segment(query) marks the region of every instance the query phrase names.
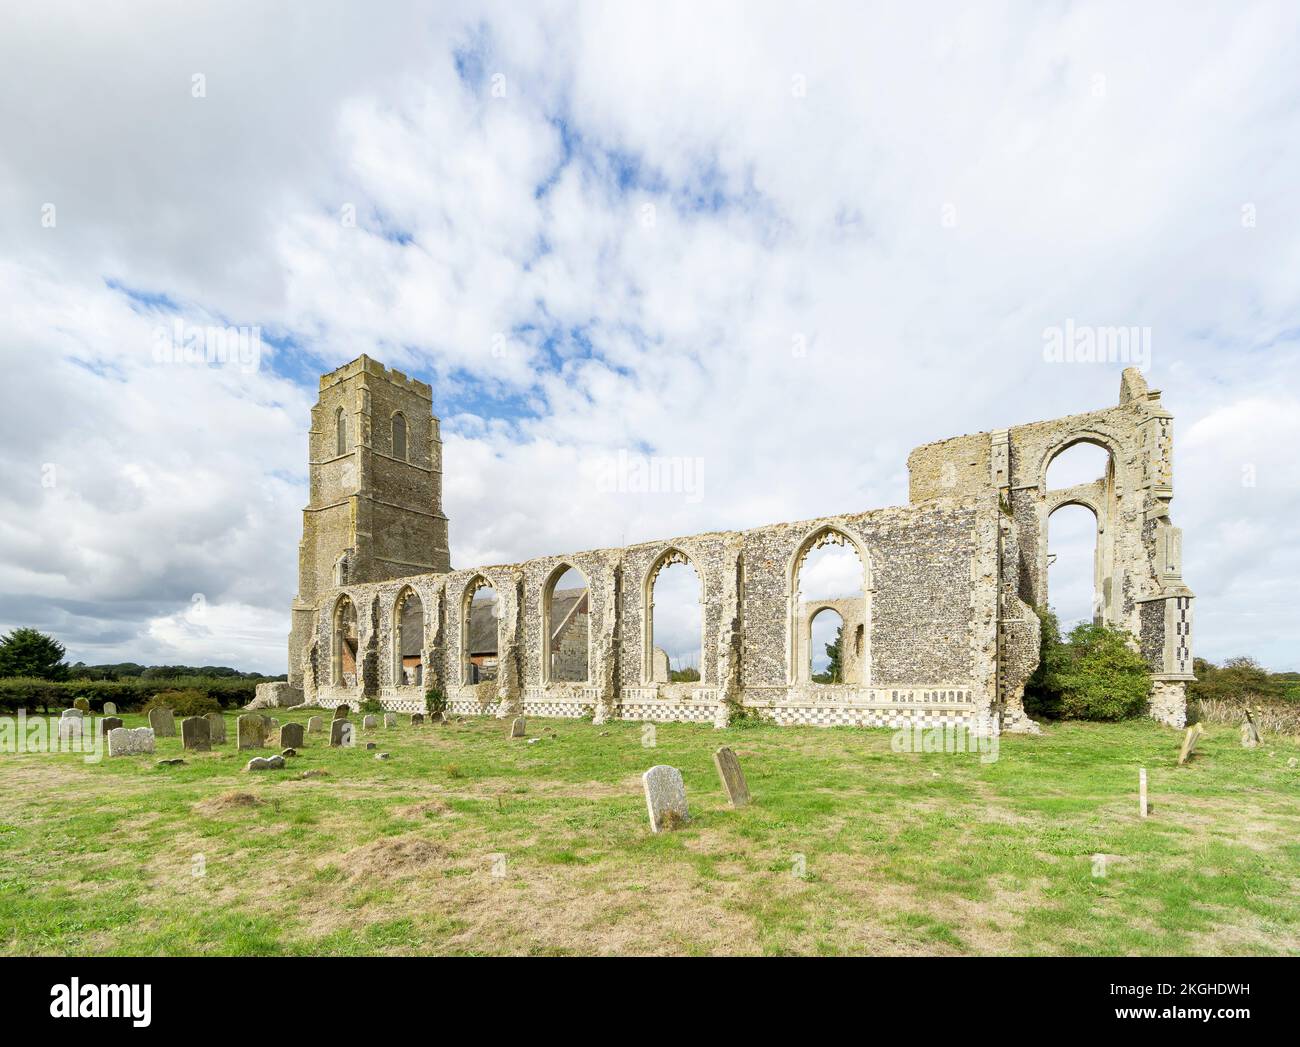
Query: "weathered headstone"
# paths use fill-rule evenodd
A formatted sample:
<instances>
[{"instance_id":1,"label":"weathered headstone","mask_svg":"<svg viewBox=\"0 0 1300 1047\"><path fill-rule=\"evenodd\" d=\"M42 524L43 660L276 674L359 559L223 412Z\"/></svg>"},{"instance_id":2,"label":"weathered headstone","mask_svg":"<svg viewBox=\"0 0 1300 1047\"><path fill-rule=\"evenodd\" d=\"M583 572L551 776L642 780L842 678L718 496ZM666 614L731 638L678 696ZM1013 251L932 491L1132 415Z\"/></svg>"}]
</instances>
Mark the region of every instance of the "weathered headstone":
<instances>
[{"instance_id":1,"label":"weathered headstone","mask_svg":"<svg viewBox=\"0 0 1300 1047\"><path fill-rule=\"evenodd\" d=\"M245 771L254 771L276 769L282 769L286 766L286 762L283 756L277 755L267 757L255 757L250 760L246 766Z\"/></svg>"},{"instance_id":2,"label":"weathered headstone","mask_svg":"<svg viewBox=\"0 0 1300 1047\"><path fill-rule=\"evenodd\" d=\"M1139 772L1139 811L1140 817L1144 818L1148 817L1149 812L1148 799L1148 786L1147 773L1145 768L1141 768Z\"/></svg>"},{"instance_id":3,"label":"weathered headstone","mask_svg":"<svg viewBox=\"0 0 1300 1047\"><path fill-rule=\"evenodd\" d=\"M224 744L227 739L227 732L226 723L223 714L219 712L208 712L207 717L210 722L210 740L212 745Z\"/></svg>"},{"instance_id":4,"label":"weathered headstone","mask_svg":"<svg viewBox=\"0 0 1300 1047\"><path fill-rule=\"evenodd\" d=\"M120 717L112 716L107 716L101 719L101 731L106 736L112 730L123 726L123 721Z\"/></svg>"},{"instance_id":5,"label":"weathered headstone","mask_svg":"<svg viewBox=\"0 0 1300 1047\"><path fill-rule=\"evenodd\" d=\"M205 716L195 716L185 718L181 725L182 748L197 751L209 751L211 747L211 721Z\"/></svg>"},{"instance_id":6,"label":"weathered headstone","mask_svg":"<svg viewBox=\"0 0 1300 1047\"><path fill-rule=\"evenodd\" d=\"M1203 732L1202 724L1198 723L1187 729L1178 760L1179 765L1185 764L1192 755Z\"/></svg>"},{"instance_id":7,"label":"weathered headstone","mask_svg":"<svg viewBox=\"0 0 1300 1047\"><path fill-rule=\"evenodd\" d=\"M73 708L79 710L83 713L90 713L90 705L88 700L84 697L79 697L73 700Z\"/></svg>"},{"instance_id":8,"label":"weathered headstone","mask_svg":"<svg viewBox=\"0 0 1300 1047\"><path fill-rule=\"evenodd\" d=\"M414 713L411 717L411 726L419 726L424 724L425 720L425 715L422 713Z\"/></svg>"},{"instance_id":9,"label":"weathered headstone","mask_svg":"<svg viewBox=\"0 0 1300 1047\"><path fill-rule=\"evenodd\" d=\"M109 757L144 754L155 753L155 734L152 728L146 727L131 729L120 727L110 732L108 736Z\"/></svg>"},{"instance_id":10,"label":"weathered headstone","mask_svg":"<svg viewBox=\"0 0 1300 1047\"><path fill-rule=\"evenodd\" d=\"M1245 722L1242 726L1242 741L1243 747L1254 748L1261 744L1262 738L1254 719L1248 706L1244 711L1245 715Z\"/></svg>"},{"instance_id":11,"label":"weathered headstone","mask_svg":"<svg viewBox=\"0 0 1300 1047\"><path fill-rule=\"evenodd\" d=\"M385 728L395 728L398 724L398 718L395 712L386 712L384 715L384 724Z\"/></svg>"},{"instance_id":12,"label":"weathered headstone","mask_svg":"<svg viewBox=\"0 0 1300 1047\"><path fill-rule=\"evenodd\" d=\"M300 723L289 722L282 725L279 732L279 743L281 748L303 748L305 736L304 726Z\"/></svg>"},{"instance_id":13,"label":"weathered headstone","mask_svg":"<svg viewBox=\"0 0 1300 1047\"><path fill-rule=\"evenodd\" d=\"M83 711L75 707L62 711L58 726L58 733L60 741L78 741L82 740L85 723Z\"/></svg>"},{"instance_id":14,"label":"weathered headstone","mask_svg":"<svg viewBox=\"0 0 1300 1047\"><path fill-rule=\"evenodd\" d=\"M149 726L153 731L156 738L174 737L176 733L174 712L170 708L156 707L148 712Z\"/></svg>"},{"instance_id":15,"label":"weathered headstone","mask_svg":"<svg viewBox=\"0 0 1300 1047\"><path fill-rule=\"evenodd\" d=\"M513 720L510 732L510 737L514 738L525 737L526 733L526 721L524 717L517 717Z\"/></svg>"},{"instance_id":16,"label":"weathered headstone","mask_svg":"<svg viewBox=\"0 0 1300 1047\"><path fill-rule=\"evenodd\" d=\"M718 749L714 755L714 761L723 787L732 806L736 808L746 806L751 800L746 780L734 751L725 746Z\"/></svg>"},{"instance_id":17,"label":"weathered headstone","mask_svg":"<svg viewBox=\"0 0 1300 1047\"><path fill-rule=\"evenodd\" d=\"M347 704L342 704L334 708L333 719L346 719L350 714L350 706Z\"/></svg>"},{"instance_id":18,"label":"weathered headstone","mask_svg":"<svg viewBox=\"0 0 1300 1047\"><path fill-rule=\"evenodd\" d=\"M237 722L237 749L251 749L264 747L265 743L266 724L261 716L256 714L240 715Z\"/></svg>"},{"instance_id":19,"label":"weathered headstone","mask_svg":"<svg viewBox=\"0 0 1300 1047\"><path fill-rule=\"evenodd\" d=\"M313 715L309 720L307 726L307 734L323 732L323 717L319 715Z\"/></svg>"},{"instance_id":20,"label":"weathered headstone","mask_svg":"<svg viewBox=\"0 0 1300 1047\"><path fill-rule=\"evenodd\" d=\"M118 711L118 710L114 702L106 701L103 705L103 715L108 716L116 716Z\"/></svg>"},{"instance_id":21,"label":"weathered headstone","mask_svg":"<svg viewBox=\"0 0 1300 1047\"><path fill-rule=\"evenodd\" d=\"M362 728L368 730L377 728L377 719L375 715L371 714L368 714L363 717Z\"/></svg>"},{"instance_id":22,"label":"weathered headstone","mask_svg":"<svg viewBox=\"0 0 1300 1047\"><path fill-rule=\"evenodd\" d=\"M330 747L351 747L354 743L354 726L351 722L344 719L336 719L331 722Z\"/></svg>"},{"instance_id":23,"label":"weathered headstone","mask_svg":"<svg viewBox=\"0 0 1300 1047\"><path fill-rule=\"evenodd\" d=\"M652 831L657 833L666 828L673 829L690 820L683 778L679 769L665 765L657 765L643 774L643 785Z\"/></svg>"}]
</instances>

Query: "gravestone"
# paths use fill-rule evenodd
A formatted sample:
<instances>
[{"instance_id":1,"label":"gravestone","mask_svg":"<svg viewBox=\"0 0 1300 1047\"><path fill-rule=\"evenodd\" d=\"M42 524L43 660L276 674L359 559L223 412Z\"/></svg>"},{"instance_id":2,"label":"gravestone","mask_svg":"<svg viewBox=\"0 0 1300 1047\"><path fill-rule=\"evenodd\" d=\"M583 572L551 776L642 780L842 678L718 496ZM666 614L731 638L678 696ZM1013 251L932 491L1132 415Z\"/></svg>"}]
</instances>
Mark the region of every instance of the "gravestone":
<instances>
[{"instance_id":1,"label":"gravestone","mask_svg":"<svg viewBox=\"0 0 1300 1047\"><path fill-rule=\"evenodd\" d=\"M83 697L79 697L75 699L74 698L73 707L84 714L90 712L89 700Z\"/></svg>"},{"instance_id":2,"label":"gravestone","mask_svg":"<svg viewBox=\"0 0 1300 1047\"><path fill-rule=\"evenodd\" d=\"M1187 729L1178 760L1178 765L1184 765L1193 754L1203 732L1202 724L1198 723Z\"/></svg>"},{"instance_id":3,"label":"gravestone","mask_svg":"<svg viewBox=\"0 0 1300 1047\"><path fill-rule=\"evenodd\" d=\"M728 747L723 746L714 753L714 761L723 787L733 808L745 807L751 801L747 783L735 753Z\"/></svg>"},{"instance_id":4,"label":"gravestone","mask_svg":"<svg viewBox=\"0 0 1300 1047\"><path fill-rule=\"evenodd\" d=\"M281 726L279 734L279 744L281 748L301 748L304 744L305 735L304 726L300 723L289 722Z\"/></svg>"},{"instance_id":5,"label":"gravestone","mask_svg":"<svg viewBox=\"0 0 1300 1047\"><path fill-rule=\"evenodd\" d=\"M524 717L518 717L513 720L509 737L515 738L524 737L526 734L526 722Z\"/></svg>"},{"instance_id":6,"label":"gravestone","mask_svg":"<svg viewBox=\"0 0 1300 1047\"><path fill-rule=\"evenodd\" d=\"M351 747L354 743L354 725L344 719L336 719L331 722L330 747Z\"/></svg>"},{"instance_id":7,"label":"gravestone","mask_svg":"<svg viewBox=\"0 0 1300 1047\"><path fill-rule=\"evenodd\" d=\"M239 716L237 723L237 749L251 749L264 747L265 739L266 725L263 718L256 714Z\"/></svg>"},{"instance_id":8,"label":"gravestone","mask_svg":"<svg viewBox=\"0 0 1300 1047\"><path fill-rule=\"evenodd\" d=\"M58 737L62 741L80 740L83 736L85 722L83 712L75 707L62 711L58 726Z\"/></svg>"},{"instance_id":9,"label":"gravestone","mask_svg":"<svg viewBox=\"0 0 1300 1047\"><path fill-rule=\"evenodd\" d=\"M341 704L334 709L333 718L336 719L346 719L350 714L350 706L346 704Z\"/></svg>"},{"instance_id":10,"label":"gravestone","mask_svg":"<svg viewBox=\"0 0 1300 1047\"><path fill-rule=\"evenodd\" d=\"M416 726L423 725L425 721L425 715L421 713L414 713L411 717L411 725Z\"/></svg>"},{"instance_id":11,"label":"gravestone","mask_svg":"<svg viewBox=\"0 0 1300 1047\"><path fill-rule=\"evenodd\" d=\"M643 785L652 831L657 833L666 828L673 829L690 820L683 778L679 769L665 765L657 765L643 774Z\"/></svg>"},{"instance_id":12,"label":"gravestone","mask_svg":"<svg viewBox=\"0 0 1300 1047\"><path fill-rule=\"evenodd\" d=\"M210 723L210 740L212 745L224 744L227 739L227 733L226 722L222 713L218 712L208 712L207 717Z\"/></svg>"},{"instance_id":13,"label":"gravestone","mask_svg":"<svg viewBox=\"0 0 1300 1047\"><path fill-rule=\"evenodd\" d=\"M246 766L246 771L253 771L277 769L282 769L286 766L286 762L283 756L278 755L267 757L255 757L250 760Z\"/></svg>"},{"instance_id":14,"label":"gravestone","mask_svg":"<svg viewBox=\"0 0 1300 1047\"><path fill-rule=\"evenodd\" d=\"M112 716L105 716L101 722L101 730L105 736L112 730L123 726L123 721L120 717Z\"/></svg>"},{"instance_id":15,"label":"gravestone","mask_svg":"<svg viewBox=\"0 0 1300 1047\"><path fill-rule=\"evenodd\" d=\"M131 729L120 727L110 732L108 736L109 757L143 754L155 753L155 735L152 728L146 727Z\"/></svg>"},{"instance_id":16,"label":"gravestone","mask_svg":"<svg viewBox=\"0 0 1300 1047\"><path fill-rule=\"evenodd\" d=\"M1146 768L1139 769L1139 813L1141 818L1145 818L1149 816L1148 792L1148 782Z\"/></svg>"},{"instance_id":17,"label":"gravestone","mask_svg":"<svg viewBox=\"0 0 1300 1047\"><path fill-rule=\"evenodd\" d=\"M118 711L114 702L108 701L103 704L103 714L106 716L116 716Z\"/></svg>"},{"instance_id":18,"label":"gravestone","mask_svg":"<svg viewBox=\"0 0 1300 1047\"><path fill-rule=\"evenodd\" d=\"M150 728L154 731L155 738L174 737L176 733L174 713L170 708L157 707L149 711L148 717Z\"/></svg>"},{"instance_id":19,"label":"gravestone","mask_svg":"<svg viewBox=\"0 0 1300 1047\"><path fill-rule=\"evenodd\" d=\"M323 732L323 717L319 715L310 716L307 726L307 734Z\"/></svg>"},{"instance_id":20,"label":"gravestone","mask_svg":"<svg viewBox=\"0 0 1300 1047\"><path fill-rule=\"evenodd\" d=\"M1245 708L1245 722L1242 726L1242 746L1248 748L1255 748L1262 742L1262 738L1249 708Z\"/></svg>"},{"instance_id":21,"label":"gravestone","mask_svg":"<svg viewBox=\"0 0 1300 1047\"><path fill-rule=\"evenodd\" d=\"M211 721L205 716L186 717L181 723L181 733L183 748L196 751L211 751Z\"/></svg>"},{"instance_id":22,"label":"gravestone","mask_svg":"<svg viewBox=\"0 0 1300 1047\"><path fill-rule=\"evenodd\" d=\"M375 729L377 725L377 719L375 715L371 714L368 714L363 717L362 726L365 730Z\"/></svg>"},{"instance_id":23,"label":"gravestone","mask_svg":"<svg viewBox=\"0 0 1300 1047\"><path fill-rule=\"evenodd\" d=\"M386 712L384 715L384 724L385 728L395 728L398 724L398 719L396 713Z\"/></svg>"}]
</instances>

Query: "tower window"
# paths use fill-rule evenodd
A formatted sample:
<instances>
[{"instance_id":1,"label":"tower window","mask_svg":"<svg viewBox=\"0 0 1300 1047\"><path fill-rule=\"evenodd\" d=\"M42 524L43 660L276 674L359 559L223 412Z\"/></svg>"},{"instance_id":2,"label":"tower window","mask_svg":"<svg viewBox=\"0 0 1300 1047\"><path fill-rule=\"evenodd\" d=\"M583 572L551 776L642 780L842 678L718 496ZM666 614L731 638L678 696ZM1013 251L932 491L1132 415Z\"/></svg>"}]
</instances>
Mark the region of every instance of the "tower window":
<instances>
[{"instance_id":1,"label":"tower window","mask_svg":"<svg viewBox=\"0 0 1300 1047\"><path fill-rule=\"evenodd\" d=\"M346 415L344 409L340 408L335 413L336 429L336 454L343 455L349 451L348 428Z\"/></svg>"},{"instance_id":2,"label":"tower window","mask_svg":"<svg viewBox=\"0 0 1300 1047\"><path fill-rule=\"evenodd\" d=\"M392 444L394 457L404 461L408 459L407 446L407 424L403 414L395 413L392 419Z\"/></svg>"}]
</instances>

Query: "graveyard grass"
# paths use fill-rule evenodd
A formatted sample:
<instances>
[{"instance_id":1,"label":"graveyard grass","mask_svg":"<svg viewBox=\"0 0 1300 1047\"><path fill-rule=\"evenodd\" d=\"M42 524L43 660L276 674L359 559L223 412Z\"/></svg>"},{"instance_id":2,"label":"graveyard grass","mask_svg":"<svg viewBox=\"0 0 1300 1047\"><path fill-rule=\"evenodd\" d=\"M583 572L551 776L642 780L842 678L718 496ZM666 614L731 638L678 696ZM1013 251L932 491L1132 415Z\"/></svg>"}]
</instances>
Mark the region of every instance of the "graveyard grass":
<instances>
[{"instance_id":1,"label":"graveyard grass","mask_svg":"<svg viewBox=\"0 0 1300 1047\"><path fill-rule=\"evenodd\" d=\"M1188 767L1175 766L1181 735L1150 722L1051 725L1041 737L1003 737L997 762L947 753L896 754L884 730L657 725L655 748L643 748L641 724L530 719L527 739L508 740L509 722L483 718L450 725L360 731L356 749L328 749L317 732L284 771L246 773L230 714L227 744L168 768L156 761L182 755L180 738L161 739L155 756L113 758L91 766L72 754L0 754L0 951L9 954L1297 954L1300 942L1300 771L1287 765L1300 751L1295 740L1266 735L1262 747L1245 751L1232 727L1210 727ZM639 775L660 762L684 773L692 820L677 832L651 835ZM711 756L723 743L737 751L754 800L747 809L728 808ZM1138 767L1149 770L1151 817L1138 818ZM382 762L363 746L371 739L392 758Z\"/></svg>"}]
</instances>

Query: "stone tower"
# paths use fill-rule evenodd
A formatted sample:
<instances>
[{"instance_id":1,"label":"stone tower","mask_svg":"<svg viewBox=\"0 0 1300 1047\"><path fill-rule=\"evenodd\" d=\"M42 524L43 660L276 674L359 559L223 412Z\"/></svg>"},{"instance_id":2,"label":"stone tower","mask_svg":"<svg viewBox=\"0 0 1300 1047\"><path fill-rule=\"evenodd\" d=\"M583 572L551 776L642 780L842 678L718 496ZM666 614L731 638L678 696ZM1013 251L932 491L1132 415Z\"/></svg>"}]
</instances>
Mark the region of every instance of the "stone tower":
<instances>
[{"instance_id":1,"label":"stone tower","mask_svg":"<svg viewBox=\"0 0 1300 1047\"><path fill-rule=\"evenodd\" d=\"M310 495L303 513L303 533L299 551L299 587L294 602L288 656L290 685L301 686L322 594L336 586L378 582L405 576L449 571L448 522L442 511L442 450L438 419L432 415L431 387L363 356L320 378L319 400L312 411L309 441Z\"/></svg>"}]
</instances>

